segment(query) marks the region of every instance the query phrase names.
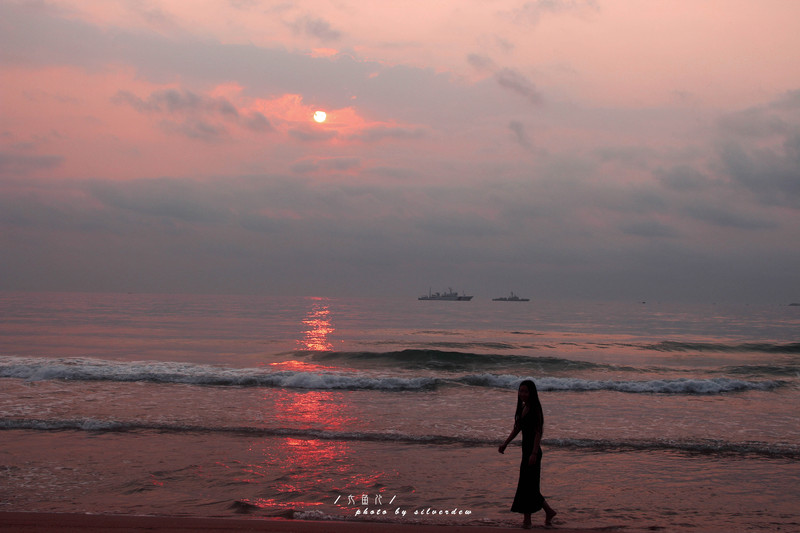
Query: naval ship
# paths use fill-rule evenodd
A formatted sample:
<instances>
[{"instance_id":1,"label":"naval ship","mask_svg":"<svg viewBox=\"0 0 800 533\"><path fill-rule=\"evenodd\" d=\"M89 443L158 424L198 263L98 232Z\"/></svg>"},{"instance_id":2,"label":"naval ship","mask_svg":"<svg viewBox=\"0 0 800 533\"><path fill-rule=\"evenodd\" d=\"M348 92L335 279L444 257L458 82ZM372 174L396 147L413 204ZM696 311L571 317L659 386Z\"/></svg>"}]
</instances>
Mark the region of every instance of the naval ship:
<instances>
[{"instance_id":1,"label":"naval ship","mask_svg":"<svg viewBox=\"0 0 800 533\"><path fill-rule=\"evenodd\" d=\"M474 296L460 295L456 292L449 288L448 287L448 291L443 293L437 292L433 293L429 291L427 295L420 296L417 300L428 300L451 301L470 301Z\"/></svg>"},{"instance_id":2,"label":"naval ship","mask_svg":"<svg viewBox=\"0 0 800 533\"><path fill-rule=\"evenodd\" d=\"M509 301L526 302L531 300L527 298L522 298L516 295L512 292L511 291L510 296L506 297L493 298L493 301Z\"/></svg>"}]
</instances>

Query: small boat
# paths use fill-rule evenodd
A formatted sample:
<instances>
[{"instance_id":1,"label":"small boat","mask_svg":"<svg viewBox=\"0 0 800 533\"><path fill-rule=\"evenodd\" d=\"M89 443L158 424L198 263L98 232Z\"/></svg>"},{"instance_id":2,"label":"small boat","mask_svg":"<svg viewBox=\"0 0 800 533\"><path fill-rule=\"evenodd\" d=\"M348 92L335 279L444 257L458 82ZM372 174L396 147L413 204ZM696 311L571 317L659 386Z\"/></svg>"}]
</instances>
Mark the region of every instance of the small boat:
<instances>
[{"instance_id":1,"label":"small boat","mask_svg":"<svg viewBox=\"0 0 800 533\"><path fill-rule=\"evenodd\" d=\"M525 302L530 301L530 299L526 298L521 298L513 293L511 291L510 296L506 297L493 298L492 300L495 301L504 301Z\"/></svg>"},{"instance_id":2,"label":"small boat","mask_svg":"<svg viewBox=\"0 0 800 533\"><path fill-rule=\"evenodd\" d=\"M450 301L470 301L474 296L460 295L456 292L449 288L448 287L448 291L443 293L437 292L433 293L429 291L427 295L420 296L417 300L427 300Z\"/></svg>"}]
</instances>

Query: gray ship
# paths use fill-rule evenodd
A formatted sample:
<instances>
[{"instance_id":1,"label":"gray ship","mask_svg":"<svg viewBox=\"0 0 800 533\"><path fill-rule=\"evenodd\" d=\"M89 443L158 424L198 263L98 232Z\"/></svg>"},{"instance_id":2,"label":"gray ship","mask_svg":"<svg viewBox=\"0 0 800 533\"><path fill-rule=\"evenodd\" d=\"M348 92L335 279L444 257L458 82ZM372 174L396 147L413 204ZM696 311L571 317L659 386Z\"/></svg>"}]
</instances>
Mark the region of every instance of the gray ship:
<instances>
[{"instance_id":1,"label":"gray ship","mask_svg":"<svg viewBox=\"0 0 800 533\"><path fill-rule=\"evenodd\" d=\"M504 301L525 302L530 301L530 299L526 298L522 298L516 295L512 292L511 291L510 296L506 297L493 298L492 300L495 301Z\"/></svg>"},{"instance_id":2,"label":"gray ship","mask_svg":"<svg viewBox=\"0 0 800 533\"><path fill-rule=\"evenodd\" d=\"M441 293L437 292L433 293L429 291L428 295L419 296L418 300L427 300L450 301L470 301L474 296L460 295L456 292L449 288L447 292Z\"/></svg>"}]
</instances>

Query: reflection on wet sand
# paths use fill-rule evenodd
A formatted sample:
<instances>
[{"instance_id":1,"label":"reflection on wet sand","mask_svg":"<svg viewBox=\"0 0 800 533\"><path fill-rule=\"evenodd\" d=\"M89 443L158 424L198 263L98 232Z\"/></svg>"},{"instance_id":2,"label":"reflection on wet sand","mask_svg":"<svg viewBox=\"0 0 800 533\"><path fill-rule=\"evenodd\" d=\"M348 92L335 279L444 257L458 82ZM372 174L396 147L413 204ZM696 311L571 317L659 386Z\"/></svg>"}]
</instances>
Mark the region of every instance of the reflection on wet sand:
<instances>
[{"instance_id":1,"label":"reflection on wet sand","mask_svg":"<svg viewBox=\"0 0 800 533\"><path fill-rule=\"evenodd\" d=\"M335 500L311 502L304 500L305 495L310 491L335 495L363 492L367 487L373 489L383 476L383 472L373 471L365 474L354 469L351 444L345 440L287 437L281 439L282 443L277 447L266 438L252 442L250 450L264 454L262 460L256 463L240 466L243 474L261 483L269 479L258 497L242 500L243 504L259 509L283 509L290 517L294 512L323 508L330 513ZM319 429L325 431L343 431L350 427L357 426L359 422L348 399L349 392L333 391L309 391L297 390L265 395L265 417L274 417L273 424L289 429Z\"/></svg>"},{"instance_id":2,"label":"reflection on wet sand","mask_svg":"<svg viewBox=\"0 0 800 533\"><path fill-rule=\"evenodd\" d=\"M241 467L244 473L251 476L263 475L272 480L261 496L241 501L243 505L266 509L282 509L290 515L299 510L308 510L333 505L333 500L326 502L304 502L304 496L309 490L339 495L374 487L383 474L375 471L365 474L354 470L351 446L346 440L285 437L278 446L261 440L251 443L251 451L263 451L263 461ZM264 395L264 418L272 418L271 423L283 428L304 430L343 431L358 425L358 418L348 398L349 393L339 391L288 390ZM314 351L330 351L334 348L329 336L336 331L331 321L331 313L326 300L322 298L312 298L310 307L302 321L305 331L297 343L301 350ZM272 367L283 371L316 373L329 371L333 368L294 359L270 363Z\"/></svg>"}]
</instances>

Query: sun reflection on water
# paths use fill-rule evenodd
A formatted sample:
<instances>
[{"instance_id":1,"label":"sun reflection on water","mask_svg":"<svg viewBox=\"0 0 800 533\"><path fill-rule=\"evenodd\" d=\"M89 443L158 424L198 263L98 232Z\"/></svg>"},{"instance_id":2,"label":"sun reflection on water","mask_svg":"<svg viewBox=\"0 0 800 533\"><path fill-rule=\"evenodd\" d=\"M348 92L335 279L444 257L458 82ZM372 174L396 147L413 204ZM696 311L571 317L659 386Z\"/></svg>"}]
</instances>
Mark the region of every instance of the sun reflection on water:
<instances>
[{"instance_id":1,"label":"sun reflection on water","mask_svg":"<svg viewBox=\"0 0 800 533\"><path fill-rule=\"evenodd\" d=\"M259 460L240 466L240 482L265 486L254 497L241 500L246 504L280 514L333 506L336 496L353 492L381 491L380 481L385 475L382 469L367 468L365 472L358 467L352 440L354 429L362 425L351 397L356 391L326 390L308 390L288 388L271 390L263 394L263 415L265 425L286 430L286 436L276 438L259 439L252 442L249 451L259 456ZM332 322L331 310L325 298L311 298L302 323L305 329L297 342L300 351L321 352L334 350L331 336L337 331ZM323 384L327 373L351 372L355 370L303 361L310 354L297 353L297 358L267 363L277 371L315 375ZM331 498L325 501L308 501L308 494L329 494Z\"/></svg>"},{"instance_id":2,"label":"sun reflection on water","mask_svg":"<svg viewBox=\"0 0 800 533\"><path fill-rule=\"evenodd\" d=\"M331 322L329 306L325 303L325 299L319 298L313 298L313 303L305 318L303 320L306 330L303 338L298 341L303 349L315 351L329 351L333 349L333 346L328 337L336 331Z\"/></svg>"},{"instance_id":3,"label":"sun reflection on water","mask_svg":"<svg viewBox=\"0 0 800 533\"><path fill-rule=\"evenodd\" d=\"M358 423L358 418L348 410L349 402L347 398L349 392L333 391L282 391L272 398L272 412L281 426L303 429L317 429L329 431L342 431Z\"/></svg>"},{"instance_id":4,"label":"sun reflection on water","mask_svg":"<svg viewBox=\"0 0 800 533\"><path fill-rule=\"evenodd\" d=\"M326 512L338 512L334 504L335 497L342 494L382 491L379 487L385 474L382 469L358 467L350 433L362 424L350 398L354 391L296 390L270 390L263 393L263 420L268 426L284 428L288 434L283 437L262 438L252 441L248 451L259 459L238 465L238 483L260 485L251 497L241 499L241 504L271 513L275 516L291 516L298 511L324 508ZM308 368L300 362L290 360L288 367ZM308 498L308 494L329 494L329 498ZM337 438L337 432L343 433L342 438Z\"/></svg>"}]
</instances>

